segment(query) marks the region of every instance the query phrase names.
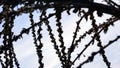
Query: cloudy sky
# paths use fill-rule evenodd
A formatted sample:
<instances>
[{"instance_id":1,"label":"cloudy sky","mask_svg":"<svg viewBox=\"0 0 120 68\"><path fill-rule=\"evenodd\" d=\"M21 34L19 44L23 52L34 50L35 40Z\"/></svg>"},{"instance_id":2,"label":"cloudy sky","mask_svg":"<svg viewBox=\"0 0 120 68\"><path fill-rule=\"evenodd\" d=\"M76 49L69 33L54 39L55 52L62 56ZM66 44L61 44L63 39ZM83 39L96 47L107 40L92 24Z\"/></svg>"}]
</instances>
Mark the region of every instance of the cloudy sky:
<instances>
[{"instance_id":1,"label":"cloudy sky","mask_svg":"<svg viewBox=\"0 0 120 68\"><path fill-rule=\"evenodd\" d=\"M21 68L37 68L38 66L38 59L36 54L36 50L34 45L33 43L33 39L31 34L28 35L24 34L22 39L21 39L16 42L14 42L15 53L16 53L18 60L20 64ZM57 55L56 55L52 45L53 45L50 41L48 33L46 29L46 27L43 23L42 29L43 27L42 35L43 33L43 37L42 39L44 46L42 49L43 51L43 57L44 55L43 62L45 63L45 67L43 68L61 68L61 66L58 58ZM76 21L79 20L79 17L75 16L78 14L71 14L70 16L65 13L63 13L62 22L63 27L62 27L64 31L63 35L64 37L65 44L68 48L70 46L72 39L73 33L75 30L76 25ZM108 58L108 59L111 63L111 68L119 68L120 66L120 57L119 59L120 53L120 47L119 43L120 41L119 39L118 41L110 46L106 49L105 48L106 53L105 53ZM16 17L15 22L13 30L14 31L17 36L22 29L30 26L29 15L30 14L23 14L22 16ZM113 39L116 38L117 35L120 35L120 29L119 31L120 21L117 21L114 26L114 28L112 25L108 31L108 34L101 34L101 38L104 45L108 43L108 41ZM96 54L94 61L90 63L83 65L83 68L107 68L104 62L103 61L102 57L98 54L97 56ZM81 25L81 29L79 33L79 36L91 27L90 22L92 21L88 20L87 23L85 19L83 19ZM53 34L54 32L55 37L57 40L58 41L58 37L57 36L58 34L56 30L57 29L55 25L56 25L55 19L54 17L50 19L50 24L53 29ZM85 51L84 55L90 55L90 54L93 50L95 51L99 49L94 45L95 46L90 46L87 51ZM105 20L111 16L108 15L104 15L103 18L98 18L97 16L97 23L103 23L103 21L107 21ZM74 57L72 58L73 60L76 55L76 54L80 52L80 50L85 46L79 46L72 55ZM34 14L34 18L35 22L38 22L39 20L39 12L35 11ZM89 40L90 42L90 36L86 36L88 37L79 44L81 45L85 45ZM78 64L78 63L86 59L88 57L81 57L80 60L77 61L75 65L76 67ZM50 10L49 10L48 12L54 12ZM59 42L56 43L60 44L59 43Z\"/></svg>"}]
</instances>

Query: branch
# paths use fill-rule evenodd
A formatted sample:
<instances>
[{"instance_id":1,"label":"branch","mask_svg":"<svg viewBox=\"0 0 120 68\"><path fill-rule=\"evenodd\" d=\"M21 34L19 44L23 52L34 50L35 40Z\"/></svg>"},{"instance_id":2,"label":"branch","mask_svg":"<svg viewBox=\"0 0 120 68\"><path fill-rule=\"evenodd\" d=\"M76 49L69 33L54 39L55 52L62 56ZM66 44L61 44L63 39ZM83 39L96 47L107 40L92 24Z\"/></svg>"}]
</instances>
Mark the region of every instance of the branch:
<instances>
[{"instance_id":1,"label":"branch","mask_svg":"<svg viewBox=\"0 0 120 68\"><path fill-rule=\"evenodd\" d=\"M98 55L96 54L100 53L100 49L99 51L95 52L92 53L91 56L88 57L85 61L80 64L77 68L81 68L83 64L84 65L86 63L88 63L92 61L94 59L95 55ZM103 48L104 50L109 46L120 39L120 35L118 36L114 39L108 42L108 44L106 44Z\"/></svg>"},{"instance_id":2,"label":"branch","mask_svg":"<svg viewBox=\"0 0 120 68\"><path fill-rule=\"evenodd\" d=\"M89 1L87 0L86 1L82 0L68 0L70 1L66 0L67 1L61 0L57 0L53 1L55 0L51 0L48 2L61 3L61 4L64 3L62 4L68 3L66 4L70 3L76 5L77 4L82 8L91 8L102 13L104 13L112 15L117 17L120 18L120 8L115 8L115 6L110 6L98 3ZM120 5L116 4L114 5L120 6Z\"/></svg>"},{"instance_id":3,"label":"branch","mask_svg":"<svg viewBox=\"0 0 120 68\"><path fill-rule=\"evenodd\" d=\"M94 9L94 12L96 10L97 11L103 13L109 14L117 17L120 18L120 8L115 8L114 6L110 6L98 3L92 2L82 2L68 1L67 2L61 1L60 3L61 5L62 3L61 7L67 7L65 6L70 7L76 8L74 6L76 5L81 7L82 8L87 8ZM53 5L55 4L59 4L57 1L53 1L53 4L46 3L46 5L38 4L34 4L34 6L31 6L27 7L29 6L24 6L19 9L16 11L9 11L7 15L9 14L13 14L17 15L21 14L21 12L25 13L29 13L27 12L31 9L37 10L38 9L43 9L47 8L46 9L58 7ZM1 11L0 16L3 16L1 17L0 18L0 19L5 16L4 14L6 14L6 12L2 12Z\"/></svg>"},{"instance_id":4,"label":"branch","mask_svg":"<svg viewBox=\"0 0 120 68\"><path fill-rule=\"evenodd\" d=\"M116 8L115 7L102 4L93 2L88 2L90 3L79 3L79 5L83 8L91 8L100 12L112 15L117 17L120 18L120 9Z\"/></svg>"}]
</instances>

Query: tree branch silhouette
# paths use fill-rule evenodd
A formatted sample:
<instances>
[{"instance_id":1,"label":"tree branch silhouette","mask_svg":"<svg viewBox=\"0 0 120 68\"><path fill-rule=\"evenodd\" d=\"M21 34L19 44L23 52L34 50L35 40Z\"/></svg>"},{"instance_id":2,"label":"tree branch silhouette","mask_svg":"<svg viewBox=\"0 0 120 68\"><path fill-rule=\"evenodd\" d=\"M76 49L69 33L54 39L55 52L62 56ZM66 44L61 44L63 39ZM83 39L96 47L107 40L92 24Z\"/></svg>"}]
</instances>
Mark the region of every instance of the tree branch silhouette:
<instances>
[{"instance_id":1,"label":"tree branch silhouette","mask_svg":"<svg viewBox=\"0 0 120 68\"><path fill-rule=\"evenodd\" d=\"M97 42L97 47L99 47L99 50L96 52L92 52L90 57L89 55L87 59L80 64L81 63L77 63L80 65L76 68L80 68L86 63L88 63L93 61L96 54L97 56L98 52L102 57L104 62L108 68L111 68L110 63L105 54L105 48L106 48L118 40L119 40L120 36L119 35L113 40L109 40L108 38L109 43L104 46L103 45L100 32L101 33L107 34L110 26L115 24L116 21L120 20L120 4L115 3L114 1L110 0L109 1L105 0L103 0L107 3L105 4L94 2L94 0L0 0L0 10L1 8L0 15L0 26L2 26L0 30L0 39L2 39L2 43L0 43L0 61L2 68L12 68L15 66L18 68L20 68L20 65L16 57L16 53L14 51L14 46L13 42L16 42L23 37L23 34L30 34L30 30L33 38L33 40L32 40L36 48L36 53L38 56L38 61L39 65L38 68L44 68L44 62L42 62L42 59L44 59L42 48L44 47L44 43L42 43L43 33L40 31L46 30L41 27L43 26L42 24L47 27L47 31L52 44L53 44L53 48L55 51L59 60L61 63L61 67L64 68L70 68L74 65L78 58L80 58L83 53L87 50L89 49L87 48ZM70 46L67 48L66 44L65 46L64 35L64 30L62 27L64 22L60 21L62 20L62 13L64 13L65 11L67 15L72 15L71 13L77 14L80 19L75 23L77 23L76 26ZM29 16L28 16L31 23L31 25L27 28L22 28L22 29L18 35L15 35L13 31L15 20L18 16L22 15L25 14L29 14ZM84 45L82 46L85 46L82 51L80 51L78 55L72 60L72 55L78 46L79 47L81 46L79 45L82 41L84 39L88 36L87 35L91 36L91 40L89 41ZM85 17L86 23L89 19L91 22L91 28L90 28L82 35L79 36L79 30L81 30L80 24ZM106 14L112 16L104 22L97 24L97 19L94 17L98 16L99 17L104 18L103 15ZM56 26L57 27L56 32L58 33L57 38L54 36L55 34L53 31L50 19L52 18L55 18ZM33 16L34 16L33 12L39 10L39 21L37 22L35 22ZM56 12L47 12L48 9L51 9ZM94 15L94 12L96 12L96 16ZM56 38L57 40L58 38L59 42L57 42ZM57 44L61 43L60 44L60 45Z\"/></svg>"}]
</instances>

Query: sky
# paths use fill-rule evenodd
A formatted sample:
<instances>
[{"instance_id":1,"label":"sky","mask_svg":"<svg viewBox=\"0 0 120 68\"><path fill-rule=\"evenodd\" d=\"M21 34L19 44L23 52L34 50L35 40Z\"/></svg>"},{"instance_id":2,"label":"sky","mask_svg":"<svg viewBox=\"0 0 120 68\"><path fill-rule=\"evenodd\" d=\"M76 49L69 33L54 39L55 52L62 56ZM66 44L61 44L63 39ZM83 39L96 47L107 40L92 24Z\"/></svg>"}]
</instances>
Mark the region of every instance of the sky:
<instances>
[{"instance_id":1,"label":"sky","mask_svg":"<svg viewBox=\"0 0 120 68\"><path fill-rule=\"evenodd\" d=\"M17 56L21 68L37 68L38 66L38 58L37 58L35 46L34 47L32 35L29 32L29 35L24 34L22 39L21 39L16 42L14 42L14 46L15 52ZM61 65L58 58L57 57L56 53L55 55L55 50L54 50L52 45L53 45L50 41L50 39L48 33L46 29L46 27L43 23L42 29L43 27L42 35L43 33L42 43L43 41L44 47L42 48L43 52L43 57L44 55L43 62L45 63L45 67L43 68L61 68ZM63 13L63 16L61 21L63 22L62 25L64 27L62 27L64 31L63 35L65 43L66 46L69 47L71 43L74 30L75 30L76 23L75 23L78 19L79 21L79 17L78 17L74 14L68 15L65 13ZM111 63L111 68L119 68L120 66L120 57L119 59L120 53L120 46L119 44L120 40L118 40L118 41L107 48L105 49L106 53L105 53L108 58L108 59ZM30 14L23 14L23 15L16 17L14 26L13 31L14 31L16 35L18 35L20 31L24 28L26 28L30 26L29 15ZM101 37L103 45L108 43L108 39L111 40L115 38L116 38L117 35L120 35L119 27L120 25L119 21L117 21L114 26L115 27L111 26L110 27L109 31L108 29L108 34L101 33ZM102 57L98 54L97 56L96 54L94 61L90 63L83 65L83 68L107 68L104 62L103 61ZM86 21L87 20L83 19L81 25L81 29L79 33L79 36L91 27L89 19L86 23ZM58 41L58 39L57 34L58 34L56 30L57 29L55 25L55 19L54 17L50 19L50 24L53 30L53 32L57 41ZM90 55L90 54L93 50L97 50L99 49L95 46L90 46L87 51L85 51L84 55ZM103 23L103 21L107 21L105 20L111 16L108 15L104 15L103 18L98 18L97 16L97 23ZM80 50L85 46L79 46L72 55L72 58L73 60L76 55L76 54L80 52ZM39 12L35 11L34 14L34 18L35 22L38 22L39 20ZM81 45L86 44L89 40L90 42L90 36L86 36L88 37L79 44ZM88 57L83 57L83 56L76 62L75 66L77 66L79 62L84 60ZM53 12L52 10L48 10L48 12ZM58 43L60 42L56 42Z\"/></svg>"}]
</instances>

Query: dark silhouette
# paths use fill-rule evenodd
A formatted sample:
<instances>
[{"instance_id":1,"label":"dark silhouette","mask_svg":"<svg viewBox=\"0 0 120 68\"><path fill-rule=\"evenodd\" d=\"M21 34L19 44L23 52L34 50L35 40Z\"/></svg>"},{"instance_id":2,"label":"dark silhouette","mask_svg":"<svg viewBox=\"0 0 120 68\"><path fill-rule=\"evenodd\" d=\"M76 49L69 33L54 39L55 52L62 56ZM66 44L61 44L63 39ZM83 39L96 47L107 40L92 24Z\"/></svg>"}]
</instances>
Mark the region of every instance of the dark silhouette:
<instances>
[{"instance_id":1,"label":"dark silhouette","mask_svg":"<svg viewBox=\"0 0 120 68\"><path fill-rule=\"evenodd\" d=\"M104 46L102 44L101 37L100 33L104 32L105 34L109 30L109 26L113 26L114 22L119 20L120 18L120 4L115 3L114 1L110 0L109 1L105 0L106 4L98 3L94 2L94 0L1 0L0 3L2 10L0 13L0 25L2 25L2 28L0 32L0 38L3 39L2 43L0 43L0 61L2 68L13 68L15 64L17 68L20 68L20 66L15 54L13 42L15 42L22 38L23 34L29 34L31 30L32 31L33 41L36 48L36 52L38 56L39 67L37 68L42 68L44 67L44 63L42 61L43 57L42 47L44 47L44 44L43 44L41 39L43 38L41 31L43 30L42 28L42 24L46 24L45 25L47 28L48 33L49 31L49 36L53 44L54 50L55 50L62 65L61 67L64 68L71 68L75 63L87 49L90 45L95 43L95 41L97 41L97 45L99 48L100 49L96 52L91 53L91 56L88 57L88 59L78 65L76 68L82 68L83 65L87 63L92 62L97 54L101 54L102 57L107 67L107 68L111 68L111 64L106 55L105 54L105 49L113 43L117 41L120 37L120 35L116 36L116 38L112 40L109 40L108 38L109 43ZM65 10L69 16L70 14L71 16L71 9L73 9L73 13L77 14L81 17L79 21L76 22L77 24L70 47L67 49L64 43L64 38L62 35L64 31L64 30L62 27L62 22L60 21L62 17L62 14ZM16 17L24 13L27 14L28 12L30 20L31 24L32 25L27 28L23 28L19 34L17 35L16 36L12 30L14 26L14 21ZM76 56L74 60L71 60L71 55L77 47L78 46L79 48L79 44L83 38L84 40L86 36L86 35L90 35L93 34L91 41L88 41L88 43L86 43L85 48ZM78 37L78 33L80 29L80 25L81 21L84 17L87 21L89 18L92 22L91 21L92 28L91 28L82 35ZM51 31L53 30L50 25L50 21L48 19L52 18L53 16L57 17L55 18L57 23L56 25L59 39L60 45L56 42L56 38L54 37L54 33ZM108 14L112 16L108 19L107 18L107 22L103 22L102 24L96 24L96 20L94 14L92 14L96 11L97 12L97 16L101 18L104 14ZM40 10L41 13L39 22L34 22L33 16L34 16L33 12L37 10ZM55 12L47 14L47 9L51 9L50 8L54 9ZM84 10L84 8L87 9L89 10ZM34 29L37 27L38 27L38 29ZM67 52L65 51L66 49L67 51Z\"/></svg>"}]
</instances>

